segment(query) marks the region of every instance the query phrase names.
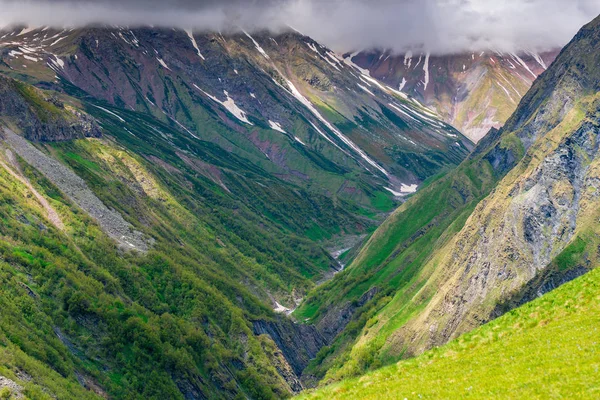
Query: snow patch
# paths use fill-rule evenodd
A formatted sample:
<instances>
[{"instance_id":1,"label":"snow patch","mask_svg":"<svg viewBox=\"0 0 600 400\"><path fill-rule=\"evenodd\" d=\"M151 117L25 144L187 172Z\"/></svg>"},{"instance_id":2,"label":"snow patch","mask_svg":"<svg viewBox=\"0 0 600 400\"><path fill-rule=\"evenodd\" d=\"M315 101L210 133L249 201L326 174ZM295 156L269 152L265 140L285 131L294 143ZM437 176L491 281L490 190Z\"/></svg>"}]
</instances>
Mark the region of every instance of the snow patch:
<instances>
[{"instance_id":1,"label":"snow patch","mask_svg":"<svg viewBox=\"0 0 600 400\"><path fill-rule=\"evenodd\" d=\"M196 51L198 56L203 60L205 60L205 58L202 54L193 35L193 32L190 30L186 30L186 32L191 41L192 44Z\"/></svg>"},{"instance_id":2,"label":"snow patch","mask_svg":"<svg viewBox=\"0 0 600 400\"><path fill-rule=\"evenodd\" d=\"M301 144L305 146L307 145L301 140L301 139L296 136L294 136L295 140Z\"/></svg>"},{"instance_id":3,"label":"snow patch","mask_svg":"<svg viewBox=\"0 0 600 400\"><path fill-rule=\"evenodd\" d=\"M538 53L532 52L530 53L532 56L544 69L547 69L547 65L546 64L542 58Z\"/></svg>"},{"instance_id":4,"label":"snow patch","mask_svg":"<svg viewBox=\"0 0 600 400\"><path fill-rule=\"evenodd\" d=\"M199 88L196 84L192 84L195 88L205 94L209 98L225 107L225 108L239 120L249 125L254 125L248 120L246 112L239 108L233 99L230 97L228 91L223 91L226 97L226 101L222 101Z\"/></svg>"},{"instance_id":5,"label":"snow patch","mask_svg":"<svg viewBox=\"0 0 600 400\"><path fill-rule=\"evenodd\" d=\"M376 97L375 94L365 87L359 84L356 85L364 91L371 95L371 96Z\"/></svg>"},{"instance_id":6,"label":"snow patch","mask_svg":"<svg viewBox=\"0 0 600 400\"><path fill-rule=\"evenodd\" d=\"M430 80L429 69L429 63L430 53L428 52L427 51L424 63L423 69L425 73L424 84L424 90L426 91Z\"/></svg>"},{"instance_id":7,"label":"snow patch","mask_svg":"<svg viewBox=\"0 0 600 400\"><path fill-rule=\"evenodd\" d=\"M41 60L38 59L27 55L23 55L24 58L28 60L33 62L37 62Z\"/></svg>"},{"instance_id":8,"label":"snow patch","mask_svg":"<svg viewBox=\"0 0 600 400\"><path fill-rule=\"evenodd\" d=\"M388 172L373 160L361 149L354 143L346 137L335 127L321 115L308 99L303 96L293 84L291 81L287 80L286 81L293 95L304 105L330 130L343 142L357 153L369 164L381 172L386 176L390 176Z\"/></svg>"},{"instance_id":9,"label":"snow patch","mask_svg":"<svg viewBox=\"0 0 600 400\"><path fill-rule=\"evenodd\" d=\"M408 194L411 194L416 192L418 188L418 185L414 184L410 185L401 184L400 192L396 191L395 190L388 187L383 187L395 196L398 197L402 197Z\"/></svg>"},{"instance_id":10,"label":"snow patch","mask_svg":"<svg viewBox=\"0 0 600 400\"><path fill-rule=\"evenodd\" d=\"M275 304L276 305L274 309L273 310L277 313L282 313L289 314L294 310L288 309L290 308L285 307L276 301Z\"/></svg>"},{"instance_id":11,"label":"snow patch","mask_svg":"<svg viewBox=\"0 0 600 400\"><path fill-rule=\"evenodd\" d=\"M264 50L252 36L245 31L244 32L244 33L247 37L251 39L254 44L256 48L266 59L270 59L269 55L264 51Z\"/></svg>"},{"instance_id":12,"label":"snow patch","mask_svg":"<svg viewBox=\"0 0 600 400\"><path fill-rule=\"evenodd\" d=\"M537 76L534 72L533 73L527 64L516 54L512 54L513 58L521 64L536 80Z\"/></svg>"},{"instance_id":13,"label":"snow patch","mask_svg":"<svg viewBox=\"0 0 600 400\"><path fill-rule=\"evenodd\" d=\"M168 69L170 72L171 70L167 65L162 58L157 57L156 59L159 61L160 65L166 69Z\"/></svg>"},{"instance_id":14,"label":"snow patch","mask_svg":"<svg viewBox=\"0 0 600 400\"><path fill-rule=\"evenodd\" d=\"M408 70L411 66L412 62L412 57L413 55L411 51L409 51L405 54L404 61L404 65Z\"/></svg>"},{"instance_id":15,"label":"snow patch","mask_svg":"<svg viewBox=\"0 0 600 400\"><path fill-rule=\"evenodd\" d=\"M403 76L402 81L399 86L399 89L397 90L401 91L403 90L407 83L407 81L405 77L404 78Z\"/></svg>"},{"instance_id":16,"label":"snow patch","mask_svg":"<svg viewBox=\"0 0 600 400\"><path fill-rule=\"evenodd\" d=\"M120 121L124 123L126 122L124 119L117 114L105 108L98 106L94 106L97 108L104 111L105 112L115 117Z\"/></svg>"},{"instance_id":17,"label":"snow patch","mask_svg":"<svg viewBox=\"0 0 600 400\"><path fill-rule=\"evenodd\" d=\"M507 89L499 82L496 82L504 91L507 95L512 103L514 104L515 102L514 100Z\"/></svg>"},{"instance_id":18,"label":"snow patch","mask_svg":"<svg viewBox=\"0 0 600 400\"><path fill-rule=\"evenodd\" d=\"M286 134L285 130L282 127L280 123L269 120L267 121L272 129L280 132Z\"/></svg>"}]
</instances>

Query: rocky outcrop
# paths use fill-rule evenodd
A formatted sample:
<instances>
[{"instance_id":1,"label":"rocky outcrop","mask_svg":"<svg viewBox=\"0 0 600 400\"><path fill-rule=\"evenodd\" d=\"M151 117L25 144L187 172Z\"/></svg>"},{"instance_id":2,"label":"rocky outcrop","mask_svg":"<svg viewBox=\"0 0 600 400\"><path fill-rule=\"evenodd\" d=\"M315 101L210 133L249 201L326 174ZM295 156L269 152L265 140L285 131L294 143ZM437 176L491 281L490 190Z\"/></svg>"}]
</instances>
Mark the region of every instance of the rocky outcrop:
<instances>
[{"instance_id":1,"label":"rocky outcrop","mask_svg":"<svg viewBox=\"0 0 600 400\"><path fill-rule=\"evenodd\" d=\"M23 392L23 387L19 385L15 382L3 376L0 376L0 398L5 399L12 399L17 400L24 399Z\"/></svg>"},{"instance_id":2,"label":"rocky outcrop","mask_svg":"<svg viewBox=\"0 0 600 400\"><path fill-rule=\"evenodd\" d=\"M43 92L26 84L0 76L0 115L8 122L16 125L26 138L33 141L64 141L87 137L101 137L101 130L93 118L82 112L67 106L56 97L48 96Z\"/></svg>"},{"instance_id":3,"label":"rocky outcrop","mask_svg":"<svg viewBox=\"0 0 600 400\"><path fill-rule=\"evenodd\" d=\"M334 306L326 312L326 314L318 321L317 328L329 345L336 338L339 333L343 331L346 326L350 323L357 310L362 307L374 298L379 292L379 288L375 287L367 291L357 302L348 302L344 304Z\"/></svg>"},{"instance_id":4,"label":"rocky outcrop","mask_svg":"<svg viewBox=\"0 0 600 400\"><path fill-rule=\"evenodd\" d=\"M303 389L300 376L305 383L312 384L315 377L305 377L303 373L310 361L314 359L322 348L331 344L336 338L352 320L358 310L370 301L379 293L379 289L375 287L368 291L357 302L348 302L342 305L331 308L321 320L315 325L298 324L287 318L280 316L271 321L260 320L253 323L254 331L256 335L266 334L270 337L281 352L282 360L275 362L278 372L288 383L293 391L299 391Z\"/></svg>"},{"instance_id":5,"label":"rocky outcrop","mask_svg":"<svg viewBox=\"0 0 600 400\"><path fill-rule=\"evenodd\" d=\"M39 171L56 186L72 201L96 220L104 232L118 243L121 248L128 250L147 251L153 242L144 236L141 232L137 231L117 212L108 208L89 188L85 182L70 169L59 162L43 153L25 139L6 128L0 135L13 150L29 164Z\"/></svg>"},{"instance_id":6,"label":"rocky outcrop","mask_svg":"<svg viewBox=\"0 0 600 400\"><path fill-rule=\"evenodd\" d=\"M495 191L477 206L471 217L454 241L447 246L449 252L431 262L439 262L437 271L422 295L436 291L432 301L423 313L394 335L392 345L397 349L407 346L414 353L441 344L488 321L509 310L583 274L598 261L591 252L583 265L570 265L568 269L558 269L551 264L576 237L578 233L586 231L597 210L600 197L600 128L597 123L597 117L600 113L600 101L587 100L591 102L586 116L582 118L581 111L571 111L554 130L535 133L541 139L533 145L524 160L501 181Z\"/></svg>"},{"instance_id":7,"label":"rocky outcrop","mask_svg":"<svg viewBox=\"0 0 600 400\"><path fill-rule=\"evenodd\" d=\"M490 316L490 319L495 319L510 311L543 295L585 274L590 271L589 267L577 265L564 271L556 268L550 268L545 270L539 271L535 277L524 287L513 294L507 299L502 301L495 307Z\"/></svg>"},{"instance_id":8,"label":"rocky outcrop","mask_svg":"<svg viewBox=\"0 0 600 400\"><path fill-rule=\"evenodd\" d=\"M319 350L328 343L315 326L300 324L296 324L289 319L282 316L279 316L271 321L262 320L254 321L253 326L254 333L257 335L268 334L281 351L296 375L299 377L308 364L317 354Z\"/></svg>"}]
</instances>

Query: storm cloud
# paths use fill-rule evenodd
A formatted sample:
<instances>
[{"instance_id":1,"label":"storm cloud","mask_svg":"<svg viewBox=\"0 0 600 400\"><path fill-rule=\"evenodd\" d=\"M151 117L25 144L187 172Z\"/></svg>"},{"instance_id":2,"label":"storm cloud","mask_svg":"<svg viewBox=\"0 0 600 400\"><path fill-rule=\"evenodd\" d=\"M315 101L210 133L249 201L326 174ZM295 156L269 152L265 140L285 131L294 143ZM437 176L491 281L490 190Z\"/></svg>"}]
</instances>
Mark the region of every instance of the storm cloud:
<instances>
[{"instance_id":1,"label":"storm cloud","mask_svg":"<svg viewBox=\"0 0 600 400\"><path fill-rule=\"evenodd\" d=\"M19 23L35 26L43 25L76 27L92 24L103 24L125 26L137 26L144 25L226 31L239 29L252 30L265 29L280 30L290 26L338 51L372 48L389 48L398 52L421 49L437 53L484 50L512 51L527 50L541 51L565 45L579 28L600 13L600 0L373 0L369 1L347 0L91 0L0 0L0 24L6 25Z\"/></svg>"}]
</instances>

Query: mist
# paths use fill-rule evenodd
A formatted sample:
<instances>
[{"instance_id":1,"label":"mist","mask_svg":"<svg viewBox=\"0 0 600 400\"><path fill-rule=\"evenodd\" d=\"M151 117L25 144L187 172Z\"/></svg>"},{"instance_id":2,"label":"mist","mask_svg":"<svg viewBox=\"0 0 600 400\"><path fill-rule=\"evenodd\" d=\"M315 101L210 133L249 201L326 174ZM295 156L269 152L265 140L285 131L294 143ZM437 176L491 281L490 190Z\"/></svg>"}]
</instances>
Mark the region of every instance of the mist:
<instances>
[{"instance_id":1,"label":"mist","mask_svg":"<svg viewBox=\"0 0 600 400\"><path fill-rule=\"evenodd\" d=\"M348 0L206 0L202 1L183 0L0 0L0 25L24 24L31 26L76 27L101 24L136 27L141 26L173 27L206 31L258 30L267 29L278 31L291 27L340 52L373 48L391 49L396 52L420 50L443 54L466 51L493 50L507 52L528 51L542 51L564 46L582 26L600 14L600 0L509 0L501 1L479 0L377 0L368 1Z\"/></svg>"}]
</instances>

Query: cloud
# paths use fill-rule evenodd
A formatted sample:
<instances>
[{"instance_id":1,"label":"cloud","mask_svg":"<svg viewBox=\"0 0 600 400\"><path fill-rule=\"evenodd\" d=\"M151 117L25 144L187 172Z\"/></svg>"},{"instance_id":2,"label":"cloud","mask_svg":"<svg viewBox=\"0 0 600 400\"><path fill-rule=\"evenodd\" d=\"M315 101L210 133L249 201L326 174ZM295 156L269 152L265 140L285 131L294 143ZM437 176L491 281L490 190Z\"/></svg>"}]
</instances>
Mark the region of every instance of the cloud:
<instances>
[{"instance_id":1,"label":"cloud","mask_svg":"<svg viewBox=\"0 0 600 400\"><path fill-rule=\"evenodd\" d=\"M376 47L387 48L400 52L410 49L423 49L436 53L451 53L469 50L493 49L503 51L535 50L540 51L565 45L581 26L600 13L600 0L372 0L368 1L344 0L117 0L0 0L0 24L23 23L30 25L75 26L99 24L138 26L145 25L192 28L203 30L229 30L239 28L250 30L267 28L277 30L288 25L339 51Z\"/></svg>"}]
</instances>

